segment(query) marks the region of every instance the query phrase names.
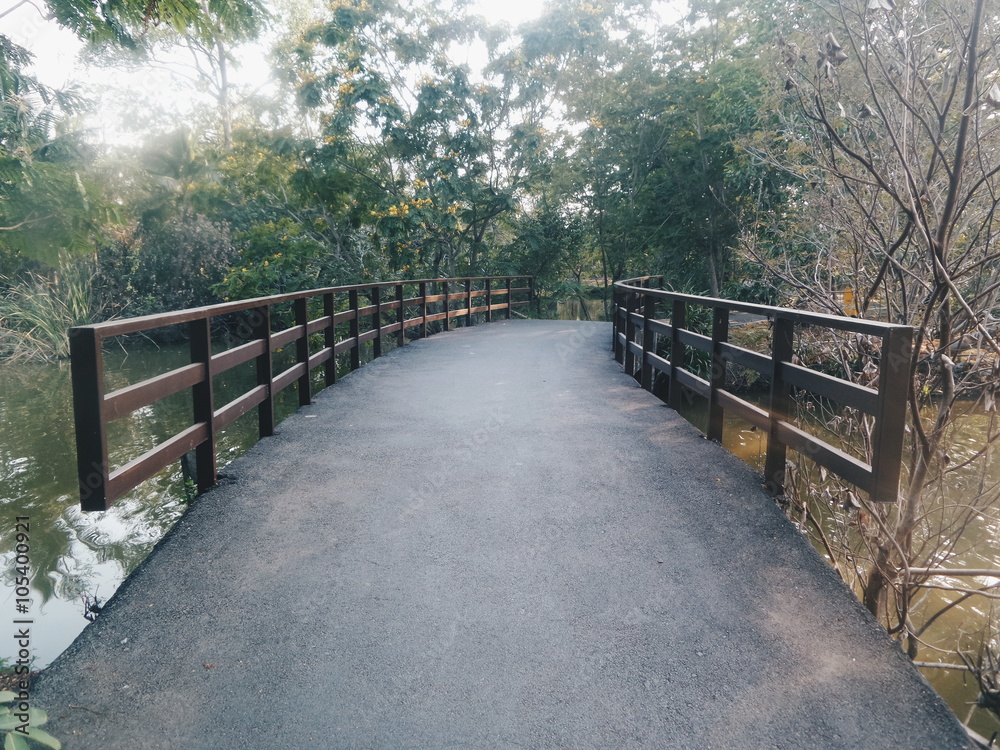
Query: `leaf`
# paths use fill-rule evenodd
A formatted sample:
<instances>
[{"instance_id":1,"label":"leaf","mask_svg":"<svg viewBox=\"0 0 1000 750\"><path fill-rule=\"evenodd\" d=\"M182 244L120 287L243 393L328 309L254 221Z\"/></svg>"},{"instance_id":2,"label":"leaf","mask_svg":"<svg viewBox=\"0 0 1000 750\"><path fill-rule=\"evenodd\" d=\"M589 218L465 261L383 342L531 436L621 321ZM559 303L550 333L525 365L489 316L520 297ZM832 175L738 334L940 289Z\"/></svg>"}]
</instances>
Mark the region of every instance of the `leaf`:
<instances>
[{"instance_id":1,"label":"leaf","mask_svg":"<svg viewBox=\"0 0 1000 750\"><path fill-rule=\"evenodd\" d=\"M14 701L16 698L16 694L11 691L0 691L0 703L8 703Z\"/></svg>"},{"instance_id":2,"label":"leaf","mask_svg":"<svg viewBox=\"0 0 1000 750\"><path fill-rule=\"evenodd\" d=\"M0 711L0 731L11 731L16 727L23 723L9 709L5 708ZM34 708L29 708L27 712L28 718L27 723L31 726L40 726L46 723L48 718L46 712L40 709Z\"/></svg>"},{"instance_id":3,"label":"leaf","mask_svg":"<svg viewBox=\"0 0 1000 750\"><path fill-rule=\"evenodd\" d=\"M21 723L13 716L13 715L10 711L5 709L3 712L0 712L0 731L11 731Z\"/></svg>"},{"instance_id":4,"label":"leaf","mask_svg":"<svg viewBox=\"0 0 1000 750\"><path fill-rule=\"evenodd\" d=\"M4 750L31 750L28 743L22 736L11 733L6 736L4 743Z\"/></svg>"},{"instance_id":5,"label":"leaf","mask_svg":"<svg viewBox=\"0 0 1000 750\"><path fill-rule=\"evenodd\" d=\"M53 736L44 730L34 727L28 727L28 736L33 741L51 748L54 750L61 750L61 742Z\"/></svg>"}]
</instances>

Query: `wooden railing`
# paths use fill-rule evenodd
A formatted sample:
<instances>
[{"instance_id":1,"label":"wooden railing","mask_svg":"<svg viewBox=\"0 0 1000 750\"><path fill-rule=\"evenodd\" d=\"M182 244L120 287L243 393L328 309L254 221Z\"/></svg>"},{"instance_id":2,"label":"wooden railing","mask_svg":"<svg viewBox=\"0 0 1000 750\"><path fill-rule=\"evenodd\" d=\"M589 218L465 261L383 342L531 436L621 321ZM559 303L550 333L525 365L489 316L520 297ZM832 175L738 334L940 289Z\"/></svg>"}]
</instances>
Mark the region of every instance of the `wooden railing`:
<instances>
[{"instance_id":1,"label":"wooden railing","mask_svg":"<svg viewBox=\"0 0 1000 750\"><path fill-rule=\"evenodd\" d=\"M616 360L648 390L653 391L656 372L667 378L666 401L673 410L680 407L683 387L708 400L709 408L707 438L721 442L726 410L766 432L767 440L764 471L767 487L777 495L784 489L786 452L789 447L869 494L872 501L895 501L898 493L913 336L911 327L670 292L660 289L663 277L653 276L617 282L614 289L613 344ZM793 362L793 336L796 325L819 327L867 335L880 340L877 390L803 367ZM791 423L791 388L797 388L834 403L857 410L873 418L871 465ZM770 356L729 344L730 312L750 313L771 320ZM751 404L725 389L728 364L733 363L760 373L771 381L767 409ZM690 305L712 310L712 336L692 332L686 325ZM701 378L685 368L688 347L709 353L712 359L710 379ZM669 342L669 360L657 353L662 340Z\"/></svg>"},{"instance_id":2,"label":"wooden railing","mask_svg":"<svg viewBox=\"0 0 1000 750\"><path fill-rule=\"evenodd\" d=\"M531 304L534 280L524 275L392 282L326 288L75 327L69 330L81 508L86 511L106 510L114 500L191 451L195 451L197 490L204 491L217 482L216 434L256 406L260 438L273 435L275 421L274 398L283 389L297 382L300 406L312 402L311 371L323 365L326 386L337 380L336 355L349 352L351 371L362 365L361 346L371 341L371 357L381 356L383 338L392 336L403 346L408 329L419 327L420 336L428 336L429 324L439 321L446 331L457 321L471 326L479 314L489 323L497 312L509 318L513 307ZM187 325L191 356L189 364L109 393L105 392L103 346L109 339L180 324ZM191 425L143 454L114 469L109 464L107 424L188 388L194 397ZM256 385L223 405L215 404L213 377L252 360L256 367ZM243 312L243 343L218 352L213 345L213 319ZM275 375L272 351L295 343L295 364ZM282 330L272 330L272 309L278 305L291 303L294 320ZM310 304L323 309L318 317L310 317Z\"/></svg>"}]
</instances>

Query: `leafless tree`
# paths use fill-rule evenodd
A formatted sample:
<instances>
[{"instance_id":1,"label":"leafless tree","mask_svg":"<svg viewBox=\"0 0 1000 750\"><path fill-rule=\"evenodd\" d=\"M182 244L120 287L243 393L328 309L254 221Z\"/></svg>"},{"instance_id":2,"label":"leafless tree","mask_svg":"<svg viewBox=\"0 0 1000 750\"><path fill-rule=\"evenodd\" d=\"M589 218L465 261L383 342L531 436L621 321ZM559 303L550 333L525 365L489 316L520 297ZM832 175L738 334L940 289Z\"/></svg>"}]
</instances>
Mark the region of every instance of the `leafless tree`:
<instances>
[{"instance_id":1,"label":"leafless tree","mask_svg":"<svg viewBox=\"0 0 1000 750\"><path fill-rule=\"evenodd\" d=\"M759 213L760 226L748 233L743 252L768 268L772 278L803 303L822 309L912 325L916 331L909 400L907 469L896 504L875 505L842 491L823 489L816 476L799 473L801 520L819 536L869 609L916 654L923 633L937 620L939 609L919 606L928 591L944 586L940 581L970 544L970 528L989 516L1000 500L1000 489L987 471L1000 431L993 419L1000 358L994 314L1000 289L1000 247L996 243L1000 183L1000 18L986 1L919 0L898 5L892 0L833 0L818 8L827 25L812 36L778 38L776 90L781 92L780 124L769 137L747 145L751 154L786 175L782 212ZM855 379L869 385L879 353L870 343L854 339L826 345ZM980 399L984 435L973 446L957 446L954 441L971 399ZM866 449L866 424L860 418L838 413L826 419L845 421L841 431ZM997 597L996 588L979 589L954 584L946 586L957 597ZM808 503L827 505L827 521L815 519Z\"/></svg>"}]
</instances>

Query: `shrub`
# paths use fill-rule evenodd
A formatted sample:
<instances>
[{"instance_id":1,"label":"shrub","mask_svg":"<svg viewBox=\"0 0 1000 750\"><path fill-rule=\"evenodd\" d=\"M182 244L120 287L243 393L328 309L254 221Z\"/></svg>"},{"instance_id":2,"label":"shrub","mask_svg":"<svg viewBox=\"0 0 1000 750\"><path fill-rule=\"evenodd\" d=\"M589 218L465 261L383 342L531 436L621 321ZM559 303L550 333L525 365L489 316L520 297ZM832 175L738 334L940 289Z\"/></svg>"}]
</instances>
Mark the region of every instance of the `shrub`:
<instances>
[{"instance_id":1,"label":"shrub","mask_svg":"<svg viewBox=\"0 0 1000 750\"><path fill-rule=\"evenodd\" d=\"M214 288L216 294L232 300L243 299L299 291L322 286L327 280L322 277L326 252L324 246L304 234L301 226L288 218L261 224L235 236L240 247L237 253L237 261Z\"/></svg>"},{"instance_id":2,"label":"shrub","mask_svg":"<svg viewBox=\"0 0 1000 750\"><path fill-rule=\"evenodd\" d=\"M132 316L157 313L210 304L220 301L212 289L224 278L226 270L236 255L227 224L212 221L204 216L188 212L169 220L155 229L143 231L136 229L122 231L99 250L99 284L101 295L115 308L115 312Z\"/></svg>"}]
</instances>

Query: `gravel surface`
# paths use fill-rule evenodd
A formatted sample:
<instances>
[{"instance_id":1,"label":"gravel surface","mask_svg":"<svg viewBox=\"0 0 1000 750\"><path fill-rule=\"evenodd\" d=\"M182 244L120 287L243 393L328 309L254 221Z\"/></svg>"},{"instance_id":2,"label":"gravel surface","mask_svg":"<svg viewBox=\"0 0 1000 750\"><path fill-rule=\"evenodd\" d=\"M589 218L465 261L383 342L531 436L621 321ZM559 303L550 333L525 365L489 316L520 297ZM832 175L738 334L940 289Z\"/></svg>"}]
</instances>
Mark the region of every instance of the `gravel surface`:
<instances>
[{"instance_id":1,"label":"gravel surface","mask_svg":"<svg viewBox=\"0 0 1000 750\"><path fill-rule=\"evenodd\" d=\"M941 750L968 746L955 717L801 535L784 519L748 467L715 445L623 374L610 355L610 326L593 322L513 321L453 331L408 345L344 378L224 471L230 478L199 500L65 653L37 679L32 697L67 750L169 748L236 750L251 748L868 748Z\"/></svg>"}]
</instances>

